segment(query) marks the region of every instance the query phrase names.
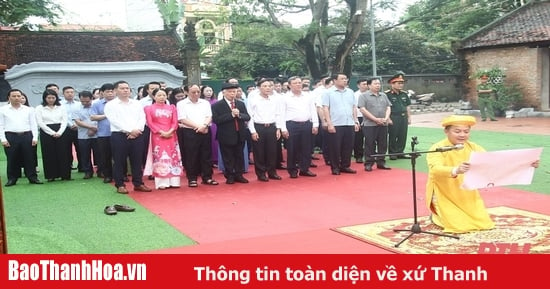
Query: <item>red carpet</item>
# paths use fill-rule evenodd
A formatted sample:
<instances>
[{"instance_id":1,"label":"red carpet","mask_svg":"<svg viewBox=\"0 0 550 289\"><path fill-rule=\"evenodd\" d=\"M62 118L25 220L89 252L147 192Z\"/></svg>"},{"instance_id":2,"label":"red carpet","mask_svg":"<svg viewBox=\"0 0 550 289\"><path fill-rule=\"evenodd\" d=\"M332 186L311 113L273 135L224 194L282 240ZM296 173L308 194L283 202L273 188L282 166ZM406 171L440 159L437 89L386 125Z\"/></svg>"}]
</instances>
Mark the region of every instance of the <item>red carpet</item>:
<instances>
[{"instance_id":1,"label":"red carpet","mask_svg":"<svg viewBox=\"0 0 550 289\"><path fill-rule=\"evenodd\" d=\"M313 178L303 177L291 180L285 171L278 171L284 180L265 183L257 181L253 173L246 174L250 184L225 185L222 175L218 173L214 176L220 183L219 187L201 185L197 188L183 187L177 190L155 191L151 193L130 193L132 197L142 205L191 238L200 245L154 251L160 253L336 253L340 254L375 253L390 253L381 249L330 230L336 227L409 217L413 217L411 171L396 169L389 171L375 170L369 173L362 170L362 166L354 164L357 174L330 175L329 167L322 165L312 170L319 175ZM535 212L550 214L550 196L502 188L495 188L482 193L488 207L506 205L512 207L528 209ZM418 195L418 215L423 216L429 214L424 205L425 174L417 173Z\"/></svg>"}]
</instances>

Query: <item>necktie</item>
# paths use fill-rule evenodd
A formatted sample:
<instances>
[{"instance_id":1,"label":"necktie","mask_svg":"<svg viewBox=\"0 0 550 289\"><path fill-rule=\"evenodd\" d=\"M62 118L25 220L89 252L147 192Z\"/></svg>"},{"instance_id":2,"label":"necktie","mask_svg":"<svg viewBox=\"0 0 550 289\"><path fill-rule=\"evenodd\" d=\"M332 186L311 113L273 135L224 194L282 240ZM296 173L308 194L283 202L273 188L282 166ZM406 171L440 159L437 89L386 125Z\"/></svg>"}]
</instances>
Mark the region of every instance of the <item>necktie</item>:
<instances>
[{"instance_id":1,"label":"necktie","mask_svg":"<svg viewBox=\"0 0 550 289\"><path fill-rule=\"evenodd\" d=\"M236 117L234 118L235 126L236 131L239 131L239 127L238 120ZM236 108L235 102L233 101L231 101L231 108L234 109Z\"/></svg>"}]
</instances>

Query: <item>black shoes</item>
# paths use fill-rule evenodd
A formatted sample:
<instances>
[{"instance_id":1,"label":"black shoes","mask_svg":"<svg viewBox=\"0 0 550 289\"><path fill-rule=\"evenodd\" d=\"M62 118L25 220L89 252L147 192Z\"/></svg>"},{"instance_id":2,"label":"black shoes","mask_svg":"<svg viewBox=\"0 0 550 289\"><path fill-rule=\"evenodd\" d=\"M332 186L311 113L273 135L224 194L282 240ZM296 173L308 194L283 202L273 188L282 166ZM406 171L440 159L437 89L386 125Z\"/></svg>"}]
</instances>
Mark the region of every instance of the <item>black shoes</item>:
<instances>
[{"instance_id":1,"label":"black shoes","mask_svg":"<svg viewBox=\"0 0 550 289\"><path fill-rule=\"evenodd\" d=\"M34 184L43 184L43 182L36 178L32 179L31 180L30 178L29 183Z\"/></svg>"},{"instance_id":2,"label":"black shoes","mask_svg":"<svg viewBox=\"0 0 550 289\"><path fill-rule=\"evenodd\" d=\"M267 182L270 180L264 175L260 175L259 177L258 175L258 180L262 182Z\"/></svg>"},{"instance_id":3,"label":"black shoes","mask_svg":"<svg viewBox=\"0 0 550 289\"><path fill-rule=\"evenodd\" d=\"M91 179L93 176L93 174L88 172L86 174L85 172L83 179Z\"/></svg>"},{"instance_id":4,"label":"black shoes","mask_svg":"<svg viewBox=\"0 0 550 289\"><path fill-rule=\"evenodd\" d=\"M356 170L354 170L348 167L340 169L341 174L342 173L355 174L357 173Z\"/></svg>"},{"instance_id":5,"label":"black shoes","mask_svg":"<svg viewBox=\"0 0 550 289\"><path fill-rule=\"evenodd\" d=\"M331 171L332 175L340 175L340 173L341 175L340 170L336 169L332 169Z\"/></svg>"},{"instance_id":6,"label":"black shoes","mask_svg":"<svg viewBox=\"0 0 550 289\"><path fill-rule=\"evenodd\" d=\"M119 212L134 212L135 210L135 208L126 205L122 205L117 204L110 206L106 206L104 209L104 213L107 215L115 215Z\"/></svg>"},{"instance_id":7,"label":"black shoes","mask_svg":"<svg viewBox=\"0 0 550 289\"><path fill-rule=\"evenodd\" d=\"M377 165L378 170L379 169L386 170L391 170L391 168L384 165Z\"/></svg>"},{"instance_id":8,"label":"black shoes","mask_svg":"<svg viewBox=\"0 0 550 289\"><path fill-rule=\"evenodd\" d=\"M287 169L287 167L285 165L281 164L277 166L276 169L283 170Z\"/></svg>"},{"instance_id":9,"label":"black shoes","mask_svg":"<svg viewBox=\"0 0 550 289\"><path fill-rule=\"evenodd\" d=\"M314 173L308 170L306 171L300 171L299 175L302 176L311 177L315 177L318 176Z\"/></svg>"},{"instance_id":10,"label":"black shoes","mask_svg":"<svg viewBox=\"0 0 550 289\"><path fill-rule=\"evenodd\" d=\"M103 179L103 183L108 183L112 182L112 178L108 177L106 177Z\"/></svg>"},{"instance_id":11,"label":"black shoes","mask_svg":"<svg viewBox=\"0 0 550 289\"><path fill-rule=\"evenodd\" d=\"M16 185L17 181L18 180L13 179L9 179L11 180L8 180L4 186L7 187L11 186Z\"/></svg>"},{"instance_id":12,"label":"black shoes","mask_svg":"<svg viewBox=\"0 0 550 289\"><path fill-rule=\"evenodd\" d=\"M368 172L372 171L372 166L374 165L370 164L366 164L368 165L365 165L365 171L369 171Z\"/></svg>"},{"instance_id":13,"label":"black shoes","mask_svg":"<svg viewBox=\"0 0 550 289\"><path fill-rule=\"evenodd\" d=\"M242 183L249 183L249 181L245 178L242 176L239 176L235 177L235 182Z\"/></svg>"},{"instance_id":14,"label":"black shoes","mask_svg":"<svg viewBox=\"0 0 550 289\"><path fill-rule=\"evenodd\" d=\"M267 177L270 179L276 180L280 180L283 178L276 174L272 174Z\"/></svg>"},{"instance_id":15,"label":"black shoes","mask_svg":"<svg viewBox=\"0 0 550 289\"><path fill-rule=\"evenodd\" d=\"M297 172L290 172L289 175L290 173L290 178L297 178L298 176Z\"/></svg>"}]
</instances>

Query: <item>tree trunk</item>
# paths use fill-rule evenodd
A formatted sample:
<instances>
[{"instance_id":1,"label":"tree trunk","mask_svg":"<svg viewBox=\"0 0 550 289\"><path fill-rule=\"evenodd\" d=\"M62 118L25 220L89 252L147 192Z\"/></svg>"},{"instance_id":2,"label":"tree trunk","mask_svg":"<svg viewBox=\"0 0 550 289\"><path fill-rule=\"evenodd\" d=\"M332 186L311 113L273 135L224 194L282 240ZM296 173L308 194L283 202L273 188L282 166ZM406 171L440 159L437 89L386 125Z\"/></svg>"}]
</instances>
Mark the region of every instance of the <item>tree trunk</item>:
<instances>
[{"instance_id":1,"label":"tree trunk","mask_svg":"<svg viewBox=\"0 0 550 289\"><path fill-rule=\"evenodd\" d=\"M347 71L351 72L351 63L348 59L349 67L346 67L346 61L362 30L367 12L367 0L345 0L350 9L350 19L347 26L344 40L337 47L335 58L332 68L332 73L344 73Z\"/></svg>"}]
</instances>

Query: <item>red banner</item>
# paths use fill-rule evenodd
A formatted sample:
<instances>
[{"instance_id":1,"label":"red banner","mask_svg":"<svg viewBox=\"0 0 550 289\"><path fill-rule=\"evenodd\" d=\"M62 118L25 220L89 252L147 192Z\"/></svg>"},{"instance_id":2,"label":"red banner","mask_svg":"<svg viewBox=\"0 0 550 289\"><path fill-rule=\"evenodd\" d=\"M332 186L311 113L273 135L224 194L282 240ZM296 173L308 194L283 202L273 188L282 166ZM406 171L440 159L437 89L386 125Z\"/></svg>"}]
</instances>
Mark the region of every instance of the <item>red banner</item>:
<instances>
[{"instance_id":1,"label":"red banner","mask_svg":"<svg viewBox=\"0 0 550 289\"><path fill-rule=\"evenodd\" d=\"M95 288L137 289L142 288L215 288L339 288L470 288L519 288L547 288L546 278L548 274L548 255L362 255L158 255L0 255L0 288L59 288Z\"/></svg>"}]
</instances>

